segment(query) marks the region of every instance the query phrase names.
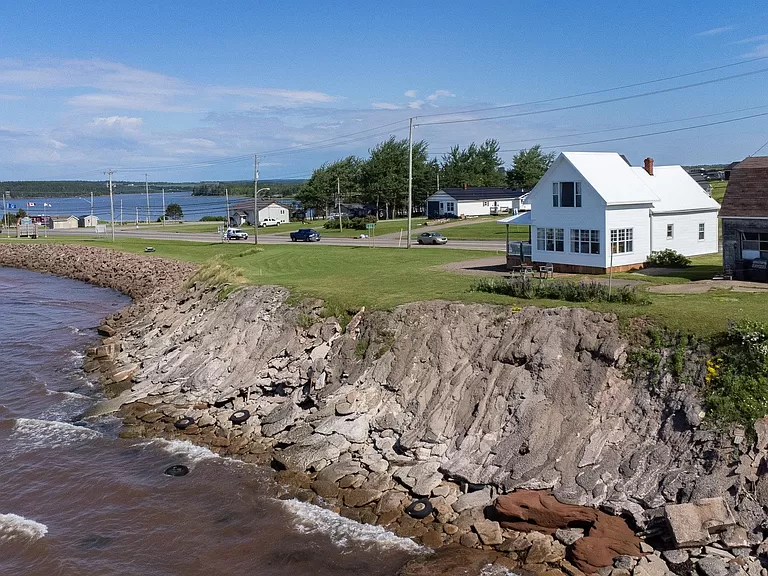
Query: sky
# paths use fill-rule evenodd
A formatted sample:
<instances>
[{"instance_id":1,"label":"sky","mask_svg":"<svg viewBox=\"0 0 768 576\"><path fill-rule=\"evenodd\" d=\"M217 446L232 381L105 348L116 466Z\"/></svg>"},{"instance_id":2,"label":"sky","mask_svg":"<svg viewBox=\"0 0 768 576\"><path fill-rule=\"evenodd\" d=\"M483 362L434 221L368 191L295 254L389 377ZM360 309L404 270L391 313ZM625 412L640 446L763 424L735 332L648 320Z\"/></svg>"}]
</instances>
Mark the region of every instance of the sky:
<instances>
[{"instance_id":1,"label":"sky","mask_svg":"<svg viewBox=\"0 0 768 576\"><path fill-rule=\"evenodd\" d=\"M25 0L4 3L0 31L0 181L64 179L102 180L110 167L118 180L156 181L245 180L253 178L253 154L259 153L259 179L308 178L314 168L352 154L365 157L373 146L389 137L408 138L408 118L415 117L414 140L425 140L433 157L440 158L452 147L495 138L501 145L503 159L509 166L516 151L539 143L548 150L618 151L638 166L649 155L659 164L728 163L754 153L768 141L768 10L758 2L696 2L534 1L524 2L392 1L385 3L341 1L226 2Z\"/></svg>"}]
</instances>

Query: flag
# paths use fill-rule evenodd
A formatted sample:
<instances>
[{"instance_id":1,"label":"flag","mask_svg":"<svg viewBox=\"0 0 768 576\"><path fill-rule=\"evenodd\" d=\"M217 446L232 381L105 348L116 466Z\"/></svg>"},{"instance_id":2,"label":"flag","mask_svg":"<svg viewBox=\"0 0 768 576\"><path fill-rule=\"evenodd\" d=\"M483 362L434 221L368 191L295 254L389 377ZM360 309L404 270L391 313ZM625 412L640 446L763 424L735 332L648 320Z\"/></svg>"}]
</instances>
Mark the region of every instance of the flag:
<instances>
[{"instance_id":1,"label":"flag","mask_svg":"<svg viewBox=\"0 0 768 576\"><path fill-rule=\"evenodd\" d=\"M53 206L49 203L44 202L44 207L50 207Z\"/></svg>"},{"instance_id":2,"label":"flag","mask_svg":"<svg viewBox=\"0 0 768 576\"><path fill-rule=\"evenodd\" d=\"M27 207L35 207L36 205L36 203L34 202L27 202Z\"/></svg>"},{"instance_id":3,"label":"flag","mask_svg":"<svg viewBox=\"0 0 768 576\"><path fill-rule=\"evenodd\" d=\"M8 205L8 209L17 209L17 205L15 204L9 203Z\"/></svg>"}]
</instances>

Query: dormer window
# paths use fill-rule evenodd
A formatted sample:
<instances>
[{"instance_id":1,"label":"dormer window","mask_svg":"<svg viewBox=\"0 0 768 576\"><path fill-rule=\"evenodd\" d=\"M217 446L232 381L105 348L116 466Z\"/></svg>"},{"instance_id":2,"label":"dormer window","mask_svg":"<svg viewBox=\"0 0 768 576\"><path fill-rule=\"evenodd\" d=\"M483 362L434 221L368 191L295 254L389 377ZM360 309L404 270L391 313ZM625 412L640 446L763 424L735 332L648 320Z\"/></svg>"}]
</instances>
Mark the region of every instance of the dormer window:
<instances>
[{"instance_id":1,"label":"dormer window","mask_svg":"<svg viewBox=\"0 0 768 576\"><path fill-rule=\"evenodd\" d=\"M581 182L553 182L553 207L582 207Z\"/></svg>"}]
</instances>

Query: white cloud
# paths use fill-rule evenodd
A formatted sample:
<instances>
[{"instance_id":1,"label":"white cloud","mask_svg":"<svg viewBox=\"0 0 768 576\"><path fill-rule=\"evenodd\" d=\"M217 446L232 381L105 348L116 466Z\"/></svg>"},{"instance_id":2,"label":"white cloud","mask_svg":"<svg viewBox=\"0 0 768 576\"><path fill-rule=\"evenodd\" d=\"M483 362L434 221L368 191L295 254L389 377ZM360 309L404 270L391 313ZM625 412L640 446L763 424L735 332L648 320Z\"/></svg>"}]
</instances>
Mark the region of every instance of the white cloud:
<instances>
[{"instance_id":1,"label":"white cloud","mask_svg":"<svg viewBox=\"0 0 768 576\"><path fill-rule=\"evenodd\" d=\"M162 95L114 93L89 93L72 97L67 101L70 105L83 108L90 108L103 110L110 109L133 110L165 112L199 112L202 108L181 104L175 104L169 99Z\"/></svg>"},{"instance_id":2,"label":"white cloud","mask_svg":"<svg viewBox=\"0 0 768 576\"><path fill-rule=\"evenodd\" d=\"M408 107L412 109L419 109L423 106L425 102L422 100L416 100L408 103Z\"/></svg>"},{"instance_id":3,"label":"white cloud","mask_svg":"<svg viewBox=\"0 0 768 576\"><path fill-rule=\"evenodd\" d=\"M434 101L441 97L455 97L456 95L447 90L437 90L428 96L427 95L427 100Z\"/></svg>"},{"instance_id":4,"label":"white cloud","mask_svg":"<svg viewBox=\"0 0 768 576\"><path fill-rule=\"evenodd\" d=\"M746 38L733 42L733 44L745 44L761 42L768 42L768 34L760 35Z\"/></svg>"},{"instance_id":5,"label":"white cloud","mask_svg":"<svg viewBox=\"0 0 768 576\"><path fill-rule=\"evenodd\" d=\"M9 94L0 94L0 101L14 101L21 100L24 98L23 97L19 95Z\"/></svg>"},{"instance_id":6,"label":"white cloud","mask_svg":"<svg viewBox=\"0 0 768 576\"><path fill-rule=\"evenodd\" d=\"M139 117L115 116L111 116L109 117L97 117L91 122L91 126L100 129L104 129L117 131L134 132L138 131L143 126L143 119Z\"/></svg>"},{"instance_id":7,"label":"white cloud","mask_svg":"<svg viewBox=\"0 0 768 576\"><path fill-rule=\"evenodd\" d=\"M417 91L412 89L407 91L404 94L405 97L410 98L416 98L417 96Z\"/></svg>"},{"instance_id":8,"label":"white cloud","mask_svg":"<svg viewBox=\"0 0 768 576\"><path fill-rule=\"evenodd\" d=\"M728 32L732 31L737 27L730 25L732 26L726 26L714 28L700 32L693 35L699 37L703 37L719 35Z\"/></svg>"},{"instance_id":9,"label":"white cloud","mask_svg":"<svg viewBox=\"0 0 768 576\"><path fill-rule=\"evenodd\" d=\"M768 56L768 43L764 43L756 46L753 51L743 56L747 57L764 57Z\"/></svg>"},{"instance_id":10,"label":"white cloud","mask_svg":"<svg viewBox=\"0 0 768 576\"><path fill-rule=\"evenodd\" d=\"M375 102L371 105L373 109L382 110L397 110L403 108L400 106L392 103L382 102Z\"/></svg>"},{"instance_id":11,"label":"white cloud","mask_svg":"<svg viewBox=\"0 0 768 576\"><path fill-rule=\"evenodd\" d=\"M217 86L205 90L213 96L239 96L254 99L263 105L286 106L331 103L339 101L341 98L319 91L264 88L234 87Z\"/></svg>"}]
</instances>

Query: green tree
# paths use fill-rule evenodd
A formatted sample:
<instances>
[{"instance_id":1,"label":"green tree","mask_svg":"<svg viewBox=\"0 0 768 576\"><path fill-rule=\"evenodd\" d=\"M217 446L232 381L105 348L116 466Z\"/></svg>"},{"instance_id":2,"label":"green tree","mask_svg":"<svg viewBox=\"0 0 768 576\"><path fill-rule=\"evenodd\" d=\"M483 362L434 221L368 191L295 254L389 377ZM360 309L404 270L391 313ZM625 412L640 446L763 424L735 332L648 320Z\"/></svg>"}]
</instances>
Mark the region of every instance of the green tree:
<instances>
[{"instance_id":1,"label":"green tree","mask_svg":"<svg viewBox=\"0 0 768 576\"><path fill-rule=\"evenodd\" d=\"M394 136L370 149L370 157L362 166L362 200L377 205L377 211L383 210L387 218L403 213L407 215L409 158L408 139L396 140ZM415 208L423 204L427 196L433 192L434 172L434 165L428 161L427 143L422 140L413 144L413 204Z\"/></svg>"},{"instance_id":2,"label":"green tree","mask_svg":"<svg viewBox=\"0 0 768 576\"><path fill-rule=\"evenodd\" d=\"M178 203L170 203L166 208L165 214L165 218L169 219L178 220L183 219L183 211L181 207Z\"/></svg>"},{"instance_id":3,"label":"green tree","mask_svg":"<svg viewBox=\"0 0 768 576\"><path fill-rule=\"evenodd\" d=\"M555 151L545 154L541 150L541 145L538 144L527 150L522 150L514 156L511 170L507 170L507 183L509 187L530 190L535 186L555 159Z\"/></svg>"},{"instance_id":4,"label":"green tree","mask_svg":"<svg viewBox=\"0 0 768 576\"><path fill-rule=\"evenodd\" d=\"M499 143L493 139L489 139L479 146L472 142L466 149L460 149L458 145L454 146L449 153L443 156L440 169L441 179L441 185L448 187L477 186L488 186L499 187L505 185L505 175L503 169L503 161L499 156Z\"/></svg>"},{"instance_id":5,"label":"green tree","mask_svg":"<svg viewBox=\"0 0 768 576\"><path fill-rule=\"evenodd\" d=\"M334 211L333 207L339 202L338 191L341 191L341 202L357 202L360 198L363 160L355 156L350 156L335 162L323 164L320 168L314 170L310 179L302 185L296 196L304 208L312 208L327 214Z\"/></svg>"}]
</instances>

